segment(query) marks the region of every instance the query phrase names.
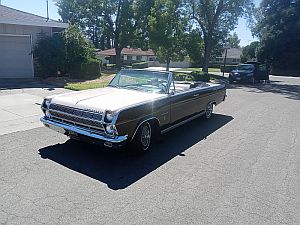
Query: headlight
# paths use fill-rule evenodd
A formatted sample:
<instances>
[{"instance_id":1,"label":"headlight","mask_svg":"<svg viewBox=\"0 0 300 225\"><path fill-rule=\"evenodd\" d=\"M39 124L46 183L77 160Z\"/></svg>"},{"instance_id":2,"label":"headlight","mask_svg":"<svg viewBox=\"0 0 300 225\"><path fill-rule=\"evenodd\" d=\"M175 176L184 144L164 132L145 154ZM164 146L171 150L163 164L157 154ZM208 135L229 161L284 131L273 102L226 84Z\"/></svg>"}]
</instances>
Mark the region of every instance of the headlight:
<instances>
[{"instance_id":1,"label":"headlight","mask_svg":"<svg viewBox=\"0 0 300 225\"><path fill-rule=\"evenodd\" d=\"M45 98L44 103L43 105L47 106L44 108L49 108L49 107L51 103L51 99L46 99Z\"/></svg>"},{"instance_id":2,"label":"headlight","mask_svg":"<svg viewBox=\"0 0 300 225\"><path fill-rule=\"evenodd\" d=\"M51 117L50 111L47 109L45 111L45 116L49 118Z\"/></svg>"},{"instance_id":3,"label":"headlight","mask_svg":"<svg viewBox=\"0 0 300 225\"><path fill-rule=\"evenodd\" d=\"M113 112L109 111L106 111L105 118L105 122L110 123L113 121L114 117L115 116Z\"/></svg>"},{"instance_id":4,"label":"headlight","mask_svg":"<svg viewBox=\"0 0 300 225\"><path fill-rule=\"evenodd\" d=\"M106 132L111 135L116 134L117 134L117 131L115 126L113 125L107 125L106 128Z\"/></svg>"}]
</instances>

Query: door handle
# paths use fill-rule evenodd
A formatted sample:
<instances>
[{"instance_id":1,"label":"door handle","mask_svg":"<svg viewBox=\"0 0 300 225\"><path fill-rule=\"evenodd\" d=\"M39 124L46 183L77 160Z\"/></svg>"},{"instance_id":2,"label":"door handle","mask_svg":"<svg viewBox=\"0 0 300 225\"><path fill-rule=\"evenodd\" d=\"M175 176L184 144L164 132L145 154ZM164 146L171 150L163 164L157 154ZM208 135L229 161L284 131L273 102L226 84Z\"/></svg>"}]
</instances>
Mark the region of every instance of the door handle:
<instances>
[{"instance_id":1,"label":"door handle","mask_svg":"<svg viewBox=\"0 0 300 225\"><path fill-rule=\"evenodd\" d=\"M195 94L192 96L197 97L201 94Z\"/></svg>"}]
</instances>

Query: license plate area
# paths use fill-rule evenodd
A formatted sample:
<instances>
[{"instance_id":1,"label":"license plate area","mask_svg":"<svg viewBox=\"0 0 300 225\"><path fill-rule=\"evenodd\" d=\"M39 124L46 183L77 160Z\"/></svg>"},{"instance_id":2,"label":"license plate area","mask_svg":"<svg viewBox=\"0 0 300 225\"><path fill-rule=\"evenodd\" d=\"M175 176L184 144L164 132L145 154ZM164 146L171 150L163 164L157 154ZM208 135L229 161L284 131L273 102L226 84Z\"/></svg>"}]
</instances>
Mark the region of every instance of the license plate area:
<instances>
[{"instance_id":1,"label":"license plate area","mask_svg":"<svg viewBox=\"0 0 300 225\"><path fill-rule=\"evenodd\" d=\"M73 131L66 130L66 135L71 137L74 138L78 138L79 137L78 133L77 133Z\"/></svg>"}]
</instances>

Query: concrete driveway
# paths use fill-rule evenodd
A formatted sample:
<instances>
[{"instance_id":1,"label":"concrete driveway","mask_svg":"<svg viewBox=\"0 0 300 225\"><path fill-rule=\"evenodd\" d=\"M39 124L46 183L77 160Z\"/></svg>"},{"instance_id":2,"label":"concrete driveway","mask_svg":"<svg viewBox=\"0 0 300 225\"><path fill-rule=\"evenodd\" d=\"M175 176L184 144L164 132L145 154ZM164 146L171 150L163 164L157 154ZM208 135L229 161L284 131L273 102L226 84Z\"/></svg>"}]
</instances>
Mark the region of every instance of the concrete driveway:
<instances>
[{"instance_id":1,"label":"concrete driveway","mask_svg":"<svg viewBox=\"0 0 300 225\"><path fill-rule=\"evenodd\" d=\"M44 84L34 79L0 79L0 135L11 133L19 131L23 131L35 128L42 126L38 119L42 116L42 113L40 107L41 102L43 101L43 97L50 95L62 93L69 91L62 88L58 88L51 85Z\"/></svg>"}]
</instances>

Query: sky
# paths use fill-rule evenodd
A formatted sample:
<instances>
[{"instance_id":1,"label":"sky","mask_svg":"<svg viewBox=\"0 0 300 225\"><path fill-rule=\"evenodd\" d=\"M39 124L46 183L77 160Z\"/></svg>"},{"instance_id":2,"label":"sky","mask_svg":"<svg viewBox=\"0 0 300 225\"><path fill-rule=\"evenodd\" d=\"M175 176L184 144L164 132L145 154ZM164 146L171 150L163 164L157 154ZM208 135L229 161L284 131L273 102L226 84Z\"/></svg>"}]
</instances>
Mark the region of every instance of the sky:
<instances>
[{"instance_id":1,"label":"sky","mask_svg":"<svg viewBox=\"0 0 300 225\"><path fill-rule=\"evenodd\" d=\"M1 4L3 5L27 12L46 17L46 0L0 0ZM249 44L253 41L257 40L257 39L253 37L250 30L247 25L247 21L245 19L241 18L240 17L237 28L231 33L236 32L241 40L240 46L245 46ZM57 6L55 5L55 1L51 0L49 0L49 15L51 19L59 20L60 16L58 14L57 10ZM262 0L254 0L255 4L258 6L261 1Z\"/></svg>"}]
</instances>

